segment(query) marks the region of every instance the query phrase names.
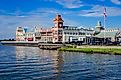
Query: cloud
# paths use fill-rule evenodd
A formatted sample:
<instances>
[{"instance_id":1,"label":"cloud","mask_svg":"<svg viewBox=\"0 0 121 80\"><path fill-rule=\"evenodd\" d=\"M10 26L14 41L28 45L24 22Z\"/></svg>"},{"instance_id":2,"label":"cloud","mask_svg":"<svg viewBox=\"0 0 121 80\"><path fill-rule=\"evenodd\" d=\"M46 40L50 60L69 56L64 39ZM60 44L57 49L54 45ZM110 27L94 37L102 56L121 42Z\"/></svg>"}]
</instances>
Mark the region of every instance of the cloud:
<instances>
[{"instance_id":1,"label":"cloud","mask_svg":"<svg viewBox=\"0 0 121 80\"><path fill-rule=\"evenodd\" d=\"M64 20L65 20L64 24L69 25L79 25L80 23L75 21L78 21L74 19L69 19L69 17L73 17L72 18L80 16L89 17L102 17L103 15L104 7L99 5L93 5L95 6L90 6L91 8L87 10L83 10L73 11L72 9L66 10L60 10L53 8L41 8L28 12L17 11L11 12L7 12L3 10L0 10L0 38L15 37L13 36L15 36L15 32L16 28L20 26L24 27L33 28L34 26L43 27L51 27L55 26L53 25L53 21L52 21L56 14L58 14L58 13L62 15L62 18L64 14ZM79 8L79 7L83 6L81 1L79 0L57 0L56 2L61 5L62 5L67 8ZM121 16L121 9L117 7L106 7L107 11L107 16ZM4 37L3 36L4 34Z\"/></svg>"},{"instance_id":2,"label":"cloud","mask_svg":"<svg viewBox=\"0 0 121 80\"><path fill-rule=\"evenodd\" d=\"M37 15L25 16L27 17L23 16L14 16L4 15L0 15L0 39L11 38L15 37L15 32L16 28L20 26L24 27L28 27L30 29L34 27L34 26L41 27L48 27L46 26L51 27L53 26L53 23L50 17L49 19L46 15L46 18L45 16Z\"/></svg>"},{"instance_id":3,"label":"cloud","mask_svg":"<svg viewBox=\"0 0 121 80\"><path fill-rule=\"evenodd\" d=\"M102 17L103 16L104 8L103 6L95 5L97 6L93 6L90 10L82 10L79 15L81 16L92 17ZM121 9L117 7L106 7L106 12L107 16L121 16Z\"/></svg>"},{"instance_id":4,"label":"cloud","mask_svg":"<svg viewBox=\"0 0 121 80\"><path fill-rule=\"evenodd\" d=\"M12 13L9 13L3 10L3 11L0 12L4 12L4 13L0 15L0 39L11 38L15 37L15 32L16 28L20 26L24 27L28 27L30 29L34 27L34 26L46 28L48 27L52 27L54 26L53 21L53 19L57 13L64 14L71 14L71 12L58 10L51 8L42 8L40 9L34 10L30 12L28 12L24 13L26 12L16 11ZM73 20L70 20L66 19L66 18L63 20L69 20L67 21L65 23L65 24L72 23L74 23Z\"/></svg>"},{"instance_id":5,"label":"cloud","mask_svg":"<svg viewBox=\"0 0 121 80\"><path fill-rule=\"evenodd\" d=\"M121 1L119 0L111 0L112 3L119 5L121 5Z\"/></svg>"},{"instance_id":6,"label":"cloud","mask_svg":"<svg viewBox=\"0 0 121 80\"><path fill-rule=\"evenodd\" d=\"M83 6L81 1L79 0L58 0L55 2L65 7L66 8L81 8L79 7Z\"/></svg>"}]
</instances>

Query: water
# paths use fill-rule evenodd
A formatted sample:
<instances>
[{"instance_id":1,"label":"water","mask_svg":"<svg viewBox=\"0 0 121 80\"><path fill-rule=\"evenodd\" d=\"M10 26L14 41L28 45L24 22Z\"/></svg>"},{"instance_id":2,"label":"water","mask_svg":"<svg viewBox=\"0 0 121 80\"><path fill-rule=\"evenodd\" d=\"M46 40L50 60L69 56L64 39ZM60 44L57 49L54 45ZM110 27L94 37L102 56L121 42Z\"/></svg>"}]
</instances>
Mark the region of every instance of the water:
<instances>
[{"instance_id":1,"label":"water","mask_svg":"<svg viewBox=\"0 0 121 80\"><path fill-rule=\"evenodd\" d=\"M61 52L55 51L41 50L37 47L24 47L16 46L18 47L6 46L0 46L0 80L117 80L117 79L121 80L121 56L119 55L115 55L93 54L89 54L73 52Z\"/></svg>"}]
</instances>

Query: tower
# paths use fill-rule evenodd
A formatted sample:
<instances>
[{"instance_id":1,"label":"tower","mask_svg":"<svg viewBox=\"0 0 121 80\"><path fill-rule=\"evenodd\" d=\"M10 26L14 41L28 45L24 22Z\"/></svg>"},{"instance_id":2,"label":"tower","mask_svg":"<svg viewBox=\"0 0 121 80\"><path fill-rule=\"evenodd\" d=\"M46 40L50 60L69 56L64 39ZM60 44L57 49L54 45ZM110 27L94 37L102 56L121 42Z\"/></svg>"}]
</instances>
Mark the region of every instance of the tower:
<instances>
[{"instance_id":1,"label":"tower","mask_svg":"<svg viewBox=\"0 0 121 80\"><path fill-rule=\"evenodd\" d=\"M54 43L57 42L59 43L62 42L62 38L63 26L63 22L64 22L62 18L61 19L61 15L57 15L53 21L54 22L53 35L53 41Z\"/></svg>"},{"instance_id":2,"label":"tower","mask_svg":"<svg viewBox=\"0 0 121 80\"><path fill-rule=\"evenodd\" d=\"M16 41L25 41L25 32L23 28L21 27L17 27L16 32Z\"/></svg>"},{"instance_id":3,"label":"tower","mask_svg":"<svg viewBox=\"0 0 121 80\"><path fill-rule=\"evenodd\" d=\"M53 21L54 23L54 27L59 28L63 28L63 22L64 22L61 17L61 15L57 15Z\"/></svg>"},{"instance_id":4,"label":"tower","mask_svg":"<svg viewBox=\"0 0 121 80\"><path fill-rule=\"evenodd\" d=\"M101 24L101 21L98 21L96 27L96 29L100 32L101 30L105 30L104 29Z\"/></svg>"}]
</instances>

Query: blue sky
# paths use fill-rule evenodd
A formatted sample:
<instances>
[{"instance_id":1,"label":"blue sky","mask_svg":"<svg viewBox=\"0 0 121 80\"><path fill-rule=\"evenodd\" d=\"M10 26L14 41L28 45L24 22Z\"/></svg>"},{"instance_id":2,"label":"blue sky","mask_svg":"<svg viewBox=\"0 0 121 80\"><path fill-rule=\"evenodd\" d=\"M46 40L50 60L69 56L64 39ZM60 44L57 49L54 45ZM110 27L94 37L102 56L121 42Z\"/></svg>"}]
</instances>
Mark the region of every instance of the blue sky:
<instances>
[{"instance_id":1,"label":"blue sky","mask_svg":"<svg viewBox=\"0 0 121 80\"><path fill-rule=\"evenodd\" d=\"M20 26L30 28L34 27L34 26L46 28L49 27L53 27L53 23L52 21L56 14L61 14L63 19L64 19L64 25L67 25L80 26L85 28L94 27L99 20L102 21L102 25L103 23L103 18L104 4L107 10L107 15L106 28L121 28L121 21L120 23L121 17L121 0L0 0L0 39L9 38L14 38L15 34L16 27Z\"/></svg>"}]
</instances>

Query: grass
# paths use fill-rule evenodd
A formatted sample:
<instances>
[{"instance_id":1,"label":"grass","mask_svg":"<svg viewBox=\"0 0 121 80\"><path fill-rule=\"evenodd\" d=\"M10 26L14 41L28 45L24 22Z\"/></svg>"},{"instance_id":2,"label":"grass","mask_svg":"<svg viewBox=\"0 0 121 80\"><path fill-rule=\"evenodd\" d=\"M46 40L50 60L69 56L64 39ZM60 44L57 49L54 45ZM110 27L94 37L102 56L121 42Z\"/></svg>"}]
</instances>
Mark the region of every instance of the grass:
<instances>
[{"instance_id":1,"label":"grass","mask_svg":"<svg viewBox=\"0 0 121 80\"><path fill-rule=\"evenodd\" d=\"M64 47L62 48L57 49L60 51L65 51L78 52L91 53L95 53L108 54L116 54L121 55L121 49L111 48L69 48L65 47L64 49Z\"/></svg>"}]
</instances>

